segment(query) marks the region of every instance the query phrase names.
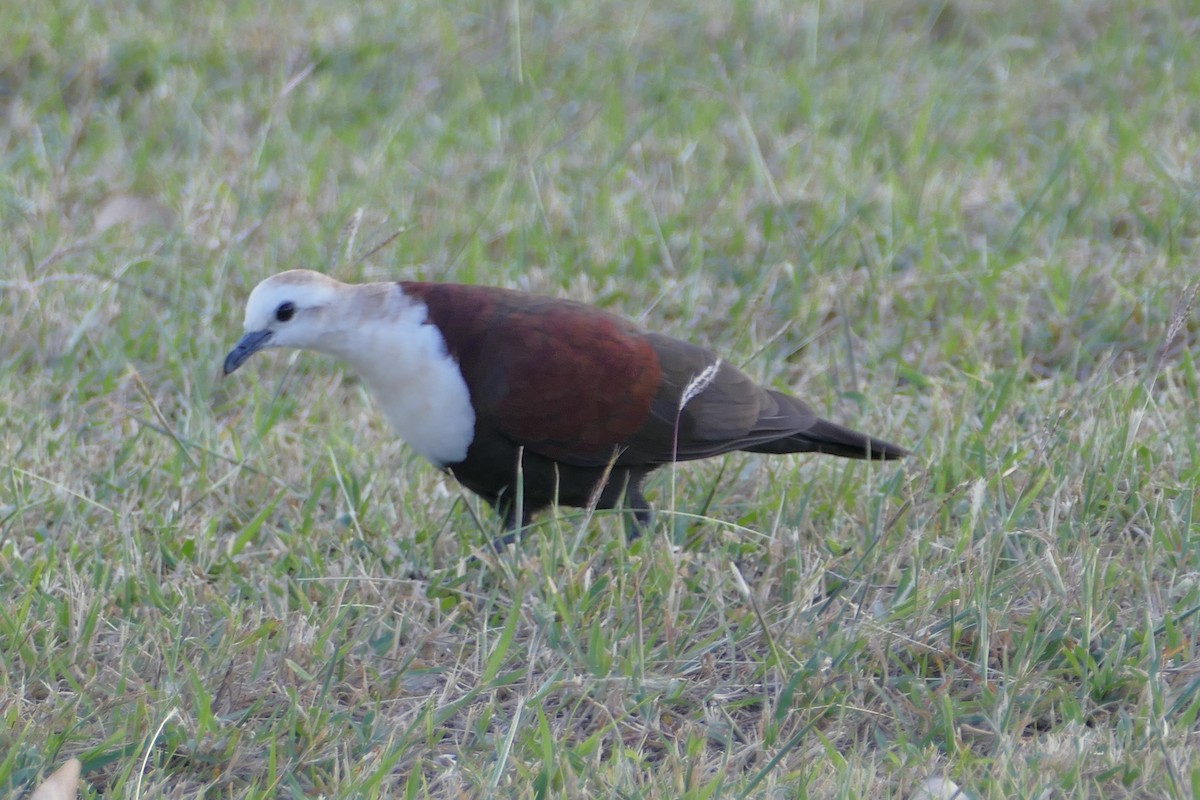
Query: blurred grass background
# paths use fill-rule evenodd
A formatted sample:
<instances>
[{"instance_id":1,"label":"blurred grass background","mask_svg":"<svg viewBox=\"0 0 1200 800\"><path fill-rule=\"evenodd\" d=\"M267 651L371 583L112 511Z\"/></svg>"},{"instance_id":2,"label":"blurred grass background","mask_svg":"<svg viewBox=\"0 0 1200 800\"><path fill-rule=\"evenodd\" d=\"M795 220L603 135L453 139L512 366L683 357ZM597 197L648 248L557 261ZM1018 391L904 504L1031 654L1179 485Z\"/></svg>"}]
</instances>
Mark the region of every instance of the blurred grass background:
<instances>
[{"instance_id":1,"label":"blurred grass background","mask_svg":"<svg viewBox=\"0 0 1200 800\"><path fill-rule=\"evenodd\" d=\"M82 758L89 797L911 797L927 776L948 776L976 797L1200 797L1197 518L1196 258L1200 121L1200 12L1189 2L914 0L827 2L192 3L68 1L0 8L0 216L0 790L20 793L70 755ZM396 442L353 378L321 357L273 355L221 383L219 361L240 332L242 303L259 278L300 265L352 280L415 278L497 284L593 302L654 329L712 346L765 382L801 394L825 414L917 450L903 466L741 455L664 472L650 485L659 510L655 535L627 548L612 515L546 514L519 554L485 566L465 559L494 533L495 518ZM361 258L398 228L395 244Z\"/></svg>"}]
</instances>

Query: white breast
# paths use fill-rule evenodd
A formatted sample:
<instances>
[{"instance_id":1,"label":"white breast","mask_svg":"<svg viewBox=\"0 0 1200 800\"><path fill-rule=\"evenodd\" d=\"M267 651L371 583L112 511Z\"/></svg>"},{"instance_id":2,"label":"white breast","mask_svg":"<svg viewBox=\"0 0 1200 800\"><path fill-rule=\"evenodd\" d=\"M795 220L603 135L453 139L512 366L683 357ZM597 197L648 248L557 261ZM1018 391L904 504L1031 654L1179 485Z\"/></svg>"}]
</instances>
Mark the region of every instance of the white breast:
<instances>
[{"instance_id":1,"label":"white breast","mask_svg":"<svg viewBox=\"0 0 1200 800\"><path fill-rule=\"evenodd\" d=\"M409 446L439 467L463 460L474 436L475 416L468 389L458 365L448 353L444 339L436 325L425 324L426 310L424 304L403 296L397 288L391 314L357 326L352 335L345 337L338 355L348 360L364 381L390 424Z\"/></svg>"}]
</instances>

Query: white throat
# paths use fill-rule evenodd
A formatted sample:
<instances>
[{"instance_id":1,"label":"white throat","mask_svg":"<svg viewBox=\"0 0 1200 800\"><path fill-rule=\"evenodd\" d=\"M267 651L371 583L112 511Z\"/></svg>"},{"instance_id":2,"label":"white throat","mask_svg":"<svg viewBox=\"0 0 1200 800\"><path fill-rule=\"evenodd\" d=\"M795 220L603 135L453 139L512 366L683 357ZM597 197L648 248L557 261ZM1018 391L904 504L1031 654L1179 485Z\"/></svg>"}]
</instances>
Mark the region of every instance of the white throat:
<instances>
[{"instance_id":1,"label":"white throat","mask_svg":"<svg viewBox=\"0 0 1200 800\"><path fill-rule=\"evenodd\" d=\"M463 460L474 437L475 415L469 392L458 365L450 355L440 330L434 324L426 324L427 309L423 302L406 297L397 286L390 291L383 308L365 320L359 319L327 341L330 346L320 348L349 361L364 381L390 424L409 446L439 467Z\"/></svg>"}]
</instances>

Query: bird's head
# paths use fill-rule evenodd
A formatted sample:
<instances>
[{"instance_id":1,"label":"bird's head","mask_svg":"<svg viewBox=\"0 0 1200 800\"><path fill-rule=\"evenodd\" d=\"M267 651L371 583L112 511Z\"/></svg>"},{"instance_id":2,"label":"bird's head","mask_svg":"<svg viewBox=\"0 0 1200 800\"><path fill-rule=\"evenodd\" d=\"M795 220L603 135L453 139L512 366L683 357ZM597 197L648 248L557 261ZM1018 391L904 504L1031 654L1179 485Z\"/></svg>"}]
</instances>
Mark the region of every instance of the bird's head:
<instances>
[{"instance_id":1,"label":"bird's head","mask_svg":"<svg viewBox=\"0 0 1200 800\"><path fill-rule=\"evenodd\" d=\"M257 351L266 348L327 349L329 337L336 333L337 306L347 287L326 275L306 270L291 270L271 276L257 285L248 298L244 317L244 334L225 358L223 369L225 375L232 373Z\"/></svg>"}]
</instances>

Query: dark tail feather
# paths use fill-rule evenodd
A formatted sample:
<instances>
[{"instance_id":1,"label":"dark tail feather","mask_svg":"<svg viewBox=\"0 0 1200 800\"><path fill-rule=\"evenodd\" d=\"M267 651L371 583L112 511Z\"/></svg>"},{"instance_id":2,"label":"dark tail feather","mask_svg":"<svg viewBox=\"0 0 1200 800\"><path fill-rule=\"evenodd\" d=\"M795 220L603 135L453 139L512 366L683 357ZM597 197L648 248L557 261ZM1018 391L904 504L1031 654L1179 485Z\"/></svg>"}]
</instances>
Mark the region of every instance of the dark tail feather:
<instances>
[{"instance_id":1,"label":"dark tail feather","mask_svg":"<svg viewBox=\"0 0 1200 800\"><path fill-rule=\"evenodd\" d=\"M815 452L856 459L887 460L903 458L909 455L908 450L883 440L863 434L829 421L818 419L812 427L800 433L745 448L749 452L776 454L804 452Z\"/></svg>"}]
</instances>

